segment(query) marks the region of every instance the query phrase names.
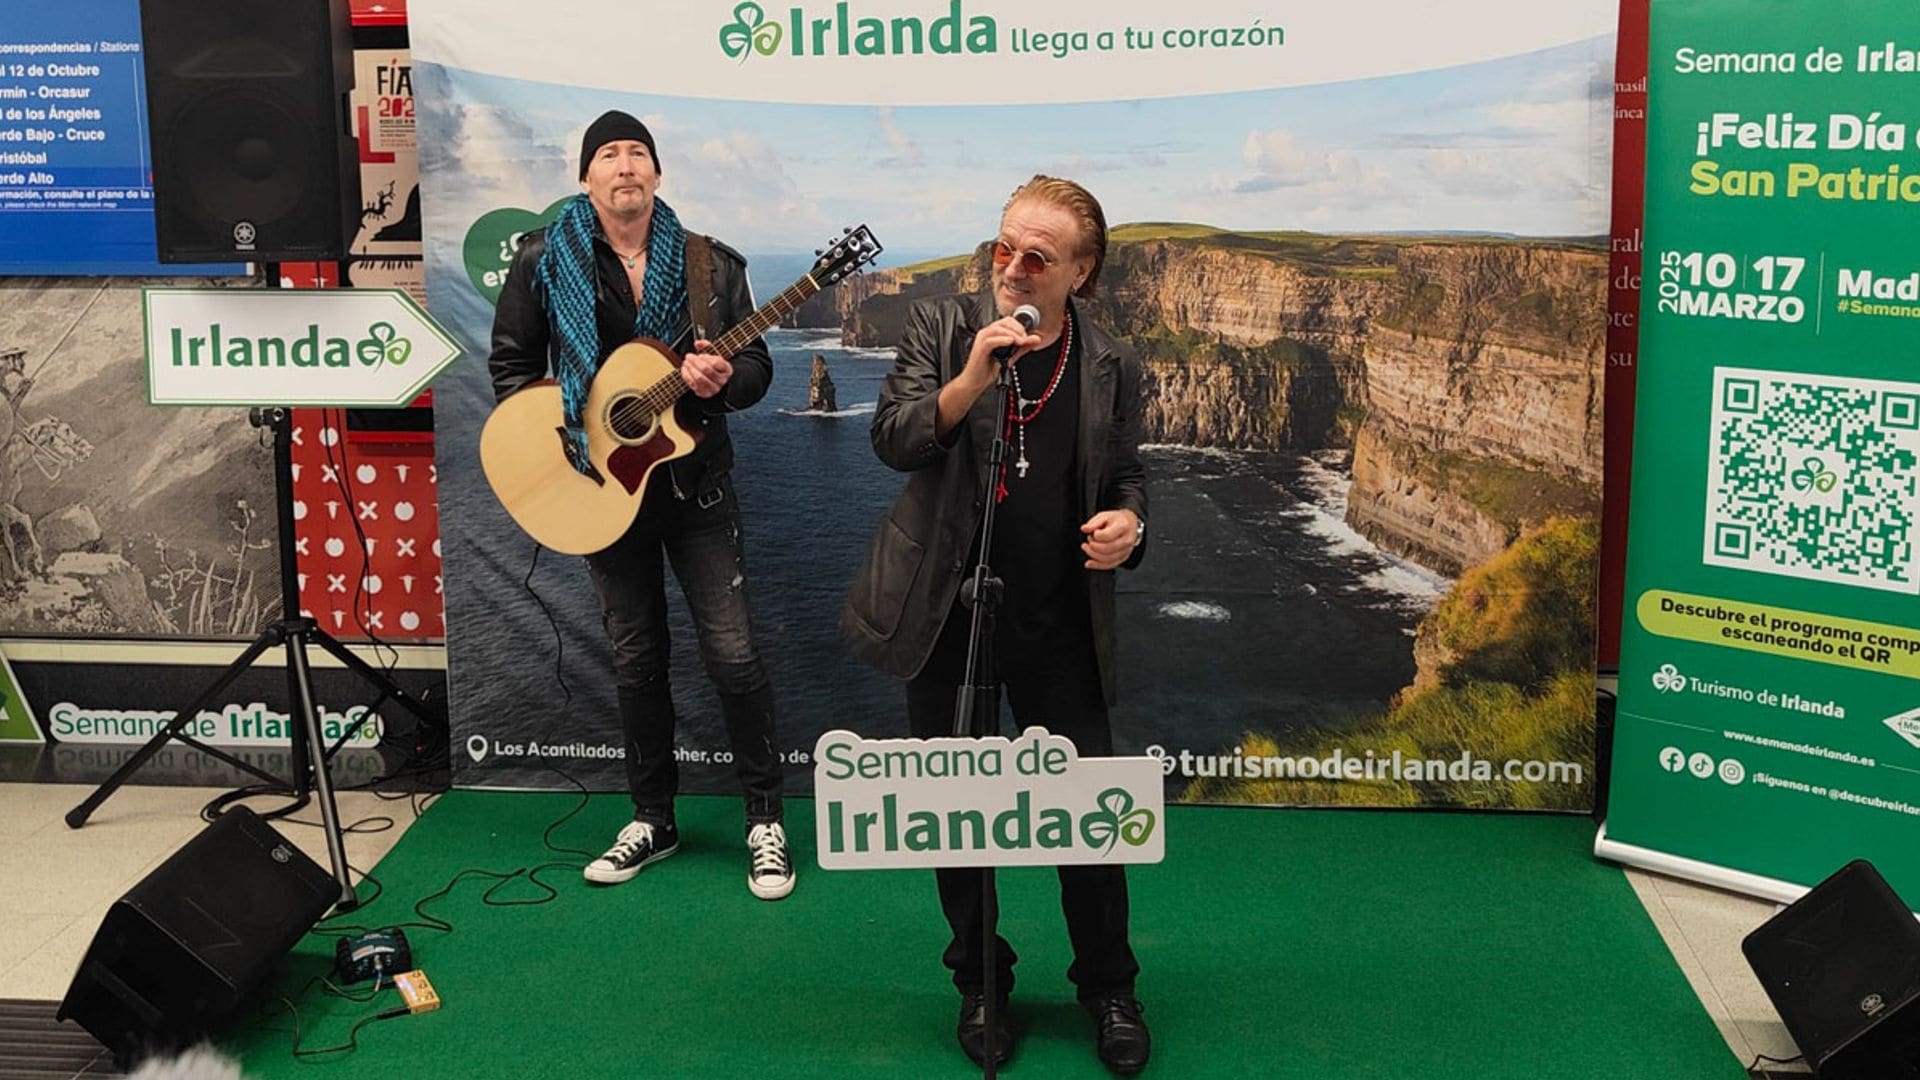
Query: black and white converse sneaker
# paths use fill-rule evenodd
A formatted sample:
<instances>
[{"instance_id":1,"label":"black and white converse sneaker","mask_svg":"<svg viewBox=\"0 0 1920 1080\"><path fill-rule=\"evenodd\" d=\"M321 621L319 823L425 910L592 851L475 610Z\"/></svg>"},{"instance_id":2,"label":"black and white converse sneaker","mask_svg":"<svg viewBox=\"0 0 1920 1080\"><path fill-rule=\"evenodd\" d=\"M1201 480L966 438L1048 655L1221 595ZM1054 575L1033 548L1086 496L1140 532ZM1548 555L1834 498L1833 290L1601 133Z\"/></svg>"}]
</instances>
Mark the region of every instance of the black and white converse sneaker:
<instances>
[{"instance_id":1,"label":"black and white converse sneaker","mask_svg":"<svg viewBox=\"0 0 1920 1080\"><path fill-rule=\"evenodd\" d=\"M795 874L789 854L783 826L778 822L765 822L752 825L747 838L751 861L748 883L750 890L756 897L765 900L776 900L787 896L794 888Z\"/></svg>"},{"instance_id":2,"label":"black and white converse sneaker","mask_svg":"<svg viewBox=\"0 0 1920 1080\"><path fill-rule=\"evenodd\" d=\"M645 866L674 854L678 848L677 828L670 826L656 826L648 822L632 821L622 828L615 842L603 855L589 863L583 870L586 881L602 884L615 884L630 880Z\"/></svg>"}]
</instances>

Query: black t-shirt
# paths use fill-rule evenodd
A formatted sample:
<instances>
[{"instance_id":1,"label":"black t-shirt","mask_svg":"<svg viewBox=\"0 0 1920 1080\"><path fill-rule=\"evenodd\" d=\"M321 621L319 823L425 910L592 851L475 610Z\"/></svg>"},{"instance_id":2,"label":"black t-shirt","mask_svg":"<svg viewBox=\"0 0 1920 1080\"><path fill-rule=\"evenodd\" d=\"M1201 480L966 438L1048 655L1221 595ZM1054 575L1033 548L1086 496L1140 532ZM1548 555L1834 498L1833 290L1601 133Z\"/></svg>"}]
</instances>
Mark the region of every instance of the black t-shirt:
<instances>
[{"instance_id":1,"label":"black t-shirt","mask_svg":"<svg viewBox=\"0 0 1920 1080\"><path fill-rule=\"evenodd\" d=\"M1025 404L1019 415L1033 417L1026 424L1014 424L1006 447L1005 498L997 507L991 565L1006 585L1005 602L999 611L998 658L1003 670L1077 642L1086 632L1087 614L1084 593L1078 489L1080 386L1084 351L1078 334L1071 334L1068 354L1056 385L1043 406ZM1015 361L1020 393L1028 403L1042 398L1060 365L1060 345L1058 338ZM1023 438L1026 469L1022 476Z\"/></svg>"}]
</instances>

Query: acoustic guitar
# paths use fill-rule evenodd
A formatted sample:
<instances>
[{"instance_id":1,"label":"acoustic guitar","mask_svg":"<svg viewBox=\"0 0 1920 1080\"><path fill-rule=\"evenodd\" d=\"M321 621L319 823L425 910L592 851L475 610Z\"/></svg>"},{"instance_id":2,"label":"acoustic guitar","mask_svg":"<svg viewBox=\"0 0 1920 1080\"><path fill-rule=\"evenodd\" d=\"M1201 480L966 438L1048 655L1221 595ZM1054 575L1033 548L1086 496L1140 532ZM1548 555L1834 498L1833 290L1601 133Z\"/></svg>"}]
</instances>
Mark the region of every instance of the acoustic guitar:
<instances>
[{"instance_id":1,"label":"acoustic guitar","mask_svg":"<svg viewBox=\"0 0 1920 1080\"><path fill-rule=\"evenodd\" d=\"M603 550L624 535L635 521L649 478L657 467L691 453L702 435L699 423L682 414L688 389L678 370L683 357L667 343L639 337L611 352L594 377L583 413L588 471L581 471L571 459L575 445L566 436L561 388L552 377L532 383L499 402L484 426L479 444L482 467L491 487L514 521L540 544L560 553L583 555ZM728 358L811 297L873 261L882 249L865 225L845 232L824 250L808 273L712 343L712 353Z\"/></svg>"}]
</instances>

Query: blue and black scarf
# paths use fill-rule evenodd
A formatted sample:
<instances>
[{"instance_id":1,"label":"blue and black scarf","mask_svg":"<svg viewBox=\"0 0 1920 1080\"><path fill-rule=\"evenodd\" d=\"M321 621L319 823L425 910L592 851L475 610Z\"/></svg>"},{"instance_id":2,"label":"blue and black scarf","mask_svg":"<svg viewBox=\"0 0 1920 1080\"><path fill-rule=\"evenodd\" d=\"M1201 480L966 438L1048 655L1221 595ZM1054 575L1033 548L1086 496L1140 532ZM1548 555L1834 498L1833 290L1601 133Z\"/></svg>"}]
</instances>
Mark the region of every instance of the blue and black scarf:
<instances>
[{"instance_id":1,"label":"blue and black scarf","mask_svg":"<svg viewBox=\"0 0 1920 1080\"><path fill-rule=\"evenodd\" d=\"M574 465L583 474L591 473L583 415L592 380L602 361L596 313L597 283L593 241L598 219L589 198L583 193L568 201L546 231L546 246L535 268L536 283L545 299L555 348L557 380L562 391L565 428L575 448ZM643 291L637 309L633 335L672 342L688 303L684 256L685 233L675 213L665 201L655 198Z\"/></svg>"}]
</instances>

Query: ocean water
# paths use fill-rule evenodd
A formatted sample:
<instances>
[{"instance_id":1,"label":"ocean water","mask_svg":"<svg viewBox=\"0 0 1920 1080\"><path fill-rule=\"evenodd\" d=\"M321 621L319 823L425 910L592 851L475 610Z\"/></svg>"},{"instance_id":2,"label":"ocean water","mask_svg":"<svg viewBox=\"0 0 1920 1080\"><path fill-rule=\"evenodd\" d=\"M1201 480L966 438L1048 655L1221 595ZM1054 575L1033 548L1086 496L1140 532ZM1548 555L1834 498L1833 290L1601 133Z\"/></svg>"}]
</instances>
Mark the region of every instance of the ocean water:
<instances>
[{"instance_id":1,"label":"ocean water","mask_svg":"<svg viewBox=\"0 0 1920 1080\"><path fill-rule=\"evenodd\" d=\"M1141 569L1119 574L1121 702L1114 715L1118 745L1136 750L1153 743L1208 748L1231 746L1246 731L1280 731L1376 713L1413 677L1412 633L1420 618L1445 591L1447 580L1378 550L1344 523L1346 481L1338 457L1154 446L1145 449L1152 507L1150 549ZM763 405L728 419L737 447L736 483L744 506L756 624L775 674L784 716L815 731L843 723L873 732L905 733L899 686L847 659L835 632L839 606L871 534L905 480L875 459L867 435L880 381L893 364L892 349L843 349L834 331L777 330L767 335L776 375ZM837 413L805 413L808 375L814 355L824 358L837 389Z\"/></svg>"}]
</instances>

